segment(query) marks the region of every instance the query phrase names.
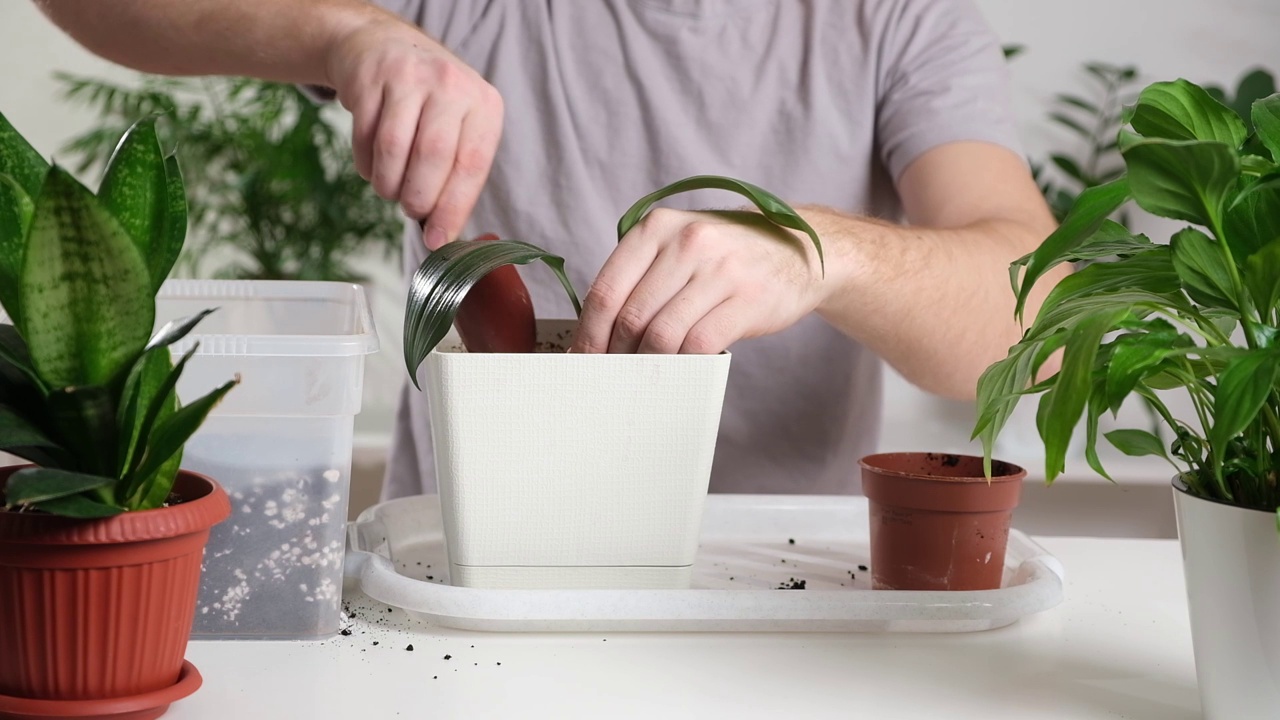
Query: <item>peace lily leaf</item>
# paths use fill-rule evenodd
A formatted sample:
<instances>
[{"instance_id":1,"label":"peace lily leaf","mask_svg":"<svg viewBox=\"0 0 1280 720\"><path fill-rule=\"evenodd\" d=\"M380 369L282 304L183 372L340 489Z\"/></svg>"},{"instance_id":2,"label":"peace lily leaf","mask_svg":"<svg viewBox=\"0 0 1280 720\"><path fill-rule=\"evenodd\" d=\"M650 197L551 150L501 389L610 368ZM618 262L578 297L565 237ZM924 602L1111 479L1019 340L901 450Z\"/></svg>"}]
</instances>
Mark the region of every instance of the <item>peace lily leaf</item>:
<instances>
[{"instance_id":1,"label":"peace lily leaf","mask_svg":"<svg viewBox=\"0 0 1280 720\"><path fill-rule=\"evenodd\" d=\"M60 516L81 519L98 519L111 517L121 514L125 509L100 502L82 494L56 498L31 504L35 509L48 513Z\"/></svg>"},{"instance_id":2,"label":"peace lily leaf","mask_svg":"<svg viewBox=\"0 0 1280 720\"><path fill-rule=\"evenodd\" d=\"M148 270L152 288L157 290L168 269L156 279L157 269L150 267L151 262L161 263L166 257L162 251L168 246L166 222L169 200L165 164L155 127L155 118L147 118L136 122L121 139L107 166L98 195L104 207L110 211L133 240L141 257L148 262Z\"/></svg>"},{"instance_id":3,"label":"peace lily leaf","mask_svg":"<svg viewBox=\"0 0 1280 720\"><path fill-rule=\"evenodd\" d=\"M0 304L16 324L21 324L19 281L26 248L27 232L34 209L34 204L22 188L10 176L0 174Z\"/></svg>"},{"instance_id":4,"label":"peace lily leaf","mask_svg":"<svg viewBox=\"0 0 1280 720\"><path fill-rule=\"evenodd\" d=\"M1079 194L1076 202L1060 225L1031 255L1019 285L1015 284L1017 296L1016 316L1021 320L1027 299L1034 285L1044 274L1067 258L1098 231L1109 216L1117 210L1129 197L1129 183L1124 178L1088 189Z\"/></svg>"},{"instance_id":5,"label":"peace lily leaf","mask_svg":"<svg viewBox=\"0 0 1280 720\"><path fill-rule=\"evenodd\" d=\"M1193 228L1186 228L1173 235L1171 242L1173 265L1187 293L1200 304L1212 306L1236 307L1237 302L1233 295L1234 282L1225 257L1217 243L1202 232Z\"/></svg>"},{"instance_id":6,"label":"peace lily leaf","mask_svg":"<svg viewBox=\"0 0 1280 720\"><path fill-rule=\"evenodd\" d=\"M1157 456L1169 460L1167 452L1162 441L1153 434L1147 431L1135 429L1121 429L1106 433L1105 436L1110 443L1125 455L1137 457L1144 456Z\"/></svg>"},{"instance_id":7,"label":"peace lily leaf","mask_svg":"<svg viewBox=\"0 0 1280 720\"><path fill-rule=\"evenodd\" d=\"M238 378L224 384L208 394L181 408L165 419L156 424L148 439L141 464L136 472L136 476L144 480L138 490L130 499L131 503L138 502L138 509L158 508L168 496L172 487L164 487L159 474L161 470L196 432L214 408L239 381Z\"/></svg>"},{"instance_id":8,"label":"peace lily leaf","mask_svg":"<svg viewBox=\"0 0 1280 720\"><path fill-rule=\"evenodd\" d=\"M1154 83L1143 90L1139 97L1129 122L1137 132L1147 138L1158 138L1177 141L1196 140L1221 142L1234 149L1241 146L1248 133L1243 122L1235 112L1210 96L1205 90L1185 80L1180 79L1175 81Z\"/></svg>"},{"instance_id":9,"label":"peace lily leaf","mask_svg":"<svg viewBox=\"0 0 1280 720\"><path fill-rule=\"evenodd\" d=\"M1259 176L1265 175L1274 172L1277 168L1275 163L1263 157L1256 155L1247 154L1241 156L1240 160L1242 172L1248 175Z\"/></svg>"},{"instance_id":10,"label":"peace lily leaf","mask_svg":"<svg viewBox=\"0 0 1280 720\"><path fill-rule=\"evenodd\" d=\"M1168 356L1176 349L1194 344L1192 340L1164 320L1150 321L1148 332L1126 334L1116 339L1114 352L1106 368L1104 388L1105 406L1114 413L1118 412L1125 399L1135 388L1138 382L1151 371L1161 367Z\"/></svg>"},{"instance_id":11,"label":"peace lily leaf","mask_svg":"<svg viewBox=\"0 0 1280 720\"><path fill-rule=\"evenodd\" d=\"M9 478L4 491L7 506L29 505L74 495L109 486L114 482L113 478L49 468L28 468L15 473Z\"/></svg>"},{"instance_id":12,"label":"peace lily leaf","mask_svg":"<svg viewBox=\"0 0 1280 720\"><path fill-rule=\"evenodd\" d=\"M1248 258L1245 264L1244 280L1257 308L1264 313L1275 311L1280 303L1280 235L1277 238Z\"/></svg>"},{"instance_id":13,"label":"peace lily leaf","mask_svg":"<svg viewBox=\"0 0 1280 720\"><path fill-rule=\"evenodd\" d=\"M1061 367L1049 401L1045 408L1045 418L1042 436L1044 442L1046 481L1053 481L1065 468L1065 458L1072 433L1085 408L1089 393L1091 375L1101 339L1127 312L1122 309L1109 308L1083 318L1072 331L1066 345Z\"/></svg>"},{"instance_id":14,"label":"peace lily leaf","mask_svg":"<svg viewBox=\"0 0 1280 720\"><path fill-rule=\"evenodd\" d=\"M1280 94L1274 94L1255 102L1252 108L1252 118L1258 138L1271 154L1276 163L1280 163Z\"/></svg>"},{"instance_id":15,"label":"peace lily leaf","mask_svg":"<svg viewBox=\"0 0 1280 720\"><path fill-rule=\"evenodd\" d=\"M86 189L61 168L52 169L36 205L22 274L21 293L25 337L37 372L50 386L61 387L105 384L142 352L154 322L154 302L147 270L137 248L113 216Z\"/></svg>"},{"instance_id":16,"label":"peace lily leaf","mask_svg":"<svg viewBox=\"0 0 1280 720\"><path fill-rule=\"evenodd\" d=\"M1227 210L1224 225L1228 244L1237 260L1241 260L1280 236L1280 172L1273 172L1247 184Z\"/></svg>"},{"instance_id":17,"label":"peace lily leaf","mask_svg":"<svg viewBox=\"0 0 1280 720\"><path fill-rule=\"evenodd\" d=\"M1235 185L1240 171L1238 158L1234 150L1224 143L1213 141L1186 141L1148 140L1122 151L1128 170L1128 177L1135 201L1145 210L1161 217L1183 220L1209 227L1217 227L1222 217L1225 202Z\"/></svg>"},{"instance_id":18,"label":"peace lily leaf","mask_svg":"<svg viewBox=\"0 0 1280 720\"><path fill-rule=\"evenodd\" d=\"M1280 366L1280 354L1273 350L1261 350L1243 353L1229 360L1219 376L1212 409L1213 425L1210 429L1208 439L1215 452L1221 453L1231 439L1240 434L1258 414L1272 389Z\"/></svg>"},{"instance_id":19,"label":"peace lily leaf","mask_svg":"<svg viewBox=\"0 0 1280 720\"><path fill-rule=\"evenodd\" d=\"M803 232L808 236L817 252L821 267L825 270L825 262L822 244L816 232L794 209L775 195L753 184L731 178L718 176L694 176L674 183L643 197L624 213L618 224L618 236L619 242L643 218L653 204L673 195L701 189L714 189L730 191L743 196L750 200L767 220L781 227Z\"/></svg>"},{"instance_id":20,"label":"peace lily leaf","mask_svg":"<svg viewBox=\"0 0 1280 720\"><path fill-rule=\"evenodd\" d=\"M1114 257L1129 257L1156 247L1144 234L1134 234L1122 225L1111 220L1104 220L1098 230L1087 240L1068 255L1064 261L1074 262Z\"/></svg>"},{"instance_id":21,"label":"peace lily leaf","mask_svg":"<svg viewBox=\"0 0 1280 720\"><path fill-rule=\"evenodd\" d=\"M0 112L0 175L6 175L12 178L29 197L35 197L39 195L49 169L48 163L16 130Z\"/></svg>"},{"instance_id":22,"label":"peace lily leaf","mask_svg":"<svg viewBox=\"0 0 1280 720\"><path fill-rule=\"evenodd\" d=\"M416 371L419 365L448 333L464 297L473 285L490 272L500 267L514 264L521 265L540 260L551 268L565 289L577 312L581 313L581 305L564 270L564 259L529 244L510 240L474 241L458 240L447 244L429 254L411 280L404 327L404 354L407 370L417 386Z\"/></svg>"},{"instance_id":23,"label":"peace lily leaf","mask_svg":"<svg viewBox=\"0 0 1280 720\"><path fill-rule=\"evenodd\" d=\"M1099 419L1106 409L1105 391L1103 383L1095 382L1086 407L1086 431L1085 452L1087 464L1098 474L1108 480L1114 482L1105 469L1097 453L1097 440Z\"/></svg>"},{"instance_id":24,"label":"peace lily leaf","mask_svg":"<svg viewBox=\"0 0 1280 720\"><path fill-rule=\"evenodd\" d=\"M1180 285L1168 248L1152 245L1147 251L1118 261L1095 263L1062 279L1047 296L1040 310L1041 314L1050 313L1059 305L1072 299L1109 291L1130 289L1162 294L1176 292Z\"/></svg>"}]
</instances>

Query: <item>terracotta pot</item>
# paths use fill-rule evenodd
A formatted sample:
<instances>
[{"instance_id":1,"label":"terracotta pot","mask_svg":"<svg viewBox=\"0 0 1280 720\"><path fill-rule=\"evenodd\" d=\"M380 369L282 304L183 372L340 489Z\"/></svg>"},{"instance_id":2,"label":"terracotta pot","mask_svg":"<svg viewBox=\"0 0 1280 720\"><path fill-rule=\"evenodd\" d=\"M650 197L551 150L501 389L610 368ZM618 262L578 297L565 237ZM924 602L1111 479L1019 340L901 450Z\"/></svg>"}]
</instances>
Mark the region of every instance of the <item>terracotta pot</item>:
<instances>
[{"instance_id":1,"label":"terracotta pot","mask_svg":"<svg viewBox=\"0 0 1280 720\"><path fill-rule=\"evenodd\" d=\"M863 488L870 505L870 537L873 586L878 589L903 590L972 590L999 589L1002 582L1006 548L1012 513L1018 503L1025 470L1009 463L993 461L992 480L986 480L981 457L934 453L885 453L866 457L861 460Z\"/></svg>"},{"instance_id":2,"label":"terracotta pot","mask_svg":"<svg viewBox=\"0 0 1280 720\"><path fill-rule=\"evenodd\" d=\"M230 506L225 492L209 478L183 470L173 488L183 502L167 508L127 513L104 520L81 521L39 513L0 512L0 634L5 649L0 654L0 717L67 715L93 717L95 700L102 705L97 714L117 717L122 707L134 708L128 718L158 718L177 697L168 689L185 688L184 696L199 687L199 676L183 659L192 625L204 549L211 527L229 516ZM0 486L20 468L0 468Z\"/></svg>"}]
</instances>

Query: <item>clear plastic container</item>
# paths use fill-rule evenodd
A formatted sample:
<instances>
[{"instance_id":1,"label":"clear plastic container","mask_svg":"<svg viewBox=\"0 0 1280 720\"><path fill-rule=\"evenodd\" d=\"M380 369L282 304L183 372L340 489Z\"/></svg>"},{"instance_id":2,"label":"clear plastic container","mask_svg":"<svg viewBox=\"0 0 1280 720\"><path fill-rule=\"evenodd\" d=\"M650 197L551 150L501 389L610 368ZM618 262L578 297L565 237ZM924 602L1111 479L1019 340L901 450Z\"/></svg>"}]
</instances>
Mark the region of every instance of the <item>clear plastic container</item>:
<instances>
[{"instance_id":1,"label":"clear plastic container","mask_svg":"<svg viewBox=\"0 0 1280 720\"><path fill-rule=\"evenodd\" d=\"M157 301L157 325L211 307L219 308L174 348L175 358L199 342L199 349L186 368L177 390L185 403L239 374L241 380L186 446L182 467L209 475L223 485L232 500L233 516L214 528L206 552L193 636L200 639L295 639L329 635L339 631L345 524L348 503L354 418L360 411L365 357L378 350L378 340L365 293L359 286L341 283L306 282L171 280L164 285Z\"/></svg>"}]
</instances>

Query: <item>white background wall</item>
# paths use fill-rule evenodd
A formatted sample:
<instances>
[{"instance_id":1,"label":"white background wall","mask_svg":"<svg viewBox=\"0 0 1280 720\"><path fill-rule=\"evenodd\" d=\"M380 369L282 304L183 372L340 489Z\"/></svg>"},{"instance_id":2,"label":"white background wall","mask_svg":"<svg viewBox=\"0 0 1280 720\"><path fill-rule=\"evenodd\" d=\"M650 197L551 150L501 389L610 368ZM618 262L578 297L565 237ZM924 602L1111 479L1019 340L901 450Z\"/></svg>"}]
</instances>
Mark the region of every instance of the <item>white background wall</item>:
<instances>
[{"instance_id":1,"label":"white background wall","mask_svg":"<svg viewBox=\"0 0 1280 720\"><path fill-rule=\"evenodd\" d=\"M1048 2L1041 0L977 0L992 25L1006 42L1027 45L1027 52L1012 64L1018 114L1028 151L1039 158L1052 149L1076 150L1070 136L1044 122L1047 105L1056 92L1084 90L1086 81L1079 69L1082 62L1095 60L1137 64L1147 79L1168 79L1180 76L1199 82L1231 84L1248 69L1260 65L1280 71L1280 50L1275 46L1274 31L1280 24L1280 0L1083 0ZM126 81L134 75L97 59L65 37L24 0L5 0L0 6L0 109L45 155L53 155L66 140L92 126L91 114L58 101L49 75L56 70ZM963 448L973 411L969 404L943 401L919 393L891 374L887 382L883 444L888 448ZM402 296L397 268L379 267L373 294L385 350L370 366L365 408L358 424L366 442L375 443L389 429L394 393L403 375L398 358ZM1143 225L1156 238L1164 227Z\"/></svg>"}]
</instances>

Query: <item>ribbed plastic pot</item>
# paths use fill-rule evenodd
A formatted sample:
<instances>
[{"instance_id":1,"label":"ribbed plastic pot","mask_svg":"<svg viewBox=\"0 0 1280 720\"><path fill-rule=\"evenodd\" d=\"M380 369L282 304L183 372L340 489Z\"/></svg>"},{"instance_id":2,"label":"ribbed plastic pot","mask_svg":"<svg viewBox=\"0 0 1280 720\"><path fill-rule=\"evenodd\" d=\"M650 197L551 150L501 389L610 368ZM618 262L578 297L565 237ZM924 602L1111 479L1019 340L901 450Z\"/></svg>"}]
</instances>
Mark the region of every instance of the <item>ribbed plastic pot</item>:
<instances>
[{"instance_id":1,"label":"ribbed plastic pot","mask_svg":"<svg viewBox=\"0 0 1280 720\"><path fill-rule=\"evenodd\" d=\"M175 483L174 492L182 501L167 508L125 513L109 519L82 521L41 514L0 511L0 633L5 651L0 652L0 717L20 717L30 700L73 701L76 716L93 717L88 701L101 700L118 706L120 699L141 696L175 698L161 691L179 684L195 610L203 553L212 526L230 516L228 495L210 478L183 470ZM129 717L158 717L168 708L166 703ZM20 468L0 468L0 486Z\"/></svg>"}]
</instances>

